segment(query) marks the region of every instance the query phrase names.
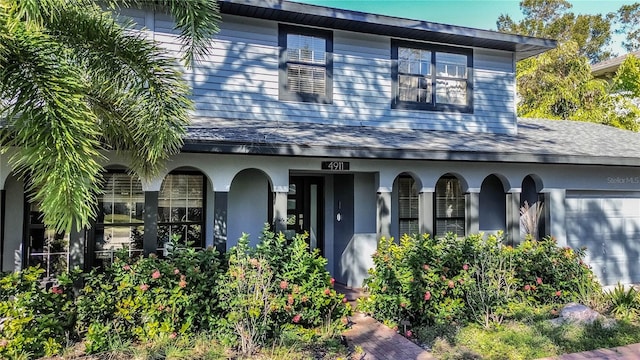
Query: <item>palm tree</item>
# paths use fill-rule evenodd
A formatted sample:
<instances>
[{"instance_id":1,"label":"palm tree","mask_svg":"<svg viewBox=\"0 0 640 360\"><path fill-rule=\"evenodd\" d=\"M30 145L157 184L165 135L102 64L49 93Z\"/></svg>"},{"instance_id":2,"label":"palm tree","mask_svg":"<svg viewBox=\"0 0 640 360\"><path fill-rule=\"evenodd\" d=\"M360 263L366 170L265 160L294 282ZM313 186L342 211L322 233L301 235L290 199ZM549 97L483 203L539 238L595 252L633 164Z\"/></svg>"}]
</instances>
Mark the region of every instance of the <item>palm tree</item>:
<instances>
[{"instance_id":1,"label":"palm tree","mask_svg":"<svg viewBox=\"0 0 640 360\"><path fill-rule=\"evenodd\" d=\"M120 7L135 7L168 12L173 16L182 42L183 65L188 66L207 52L207 46L217 31L220 17L217 0L0 0L0 117L2 124L2 150L10 155L9 161L17 174L28 180L27 191L33 195L30 200L41 204L45 224L59 231L69 231L74 223L77 229L84 228L95 215L105 151L114 151L129 158L132 171L144 178L156 175L167 158L180 150L192 103L188 97L189 89L183 77L178 61L141 32L133 30L134 23L118 20L116 14Z\"/></svg>"}]
</instances>

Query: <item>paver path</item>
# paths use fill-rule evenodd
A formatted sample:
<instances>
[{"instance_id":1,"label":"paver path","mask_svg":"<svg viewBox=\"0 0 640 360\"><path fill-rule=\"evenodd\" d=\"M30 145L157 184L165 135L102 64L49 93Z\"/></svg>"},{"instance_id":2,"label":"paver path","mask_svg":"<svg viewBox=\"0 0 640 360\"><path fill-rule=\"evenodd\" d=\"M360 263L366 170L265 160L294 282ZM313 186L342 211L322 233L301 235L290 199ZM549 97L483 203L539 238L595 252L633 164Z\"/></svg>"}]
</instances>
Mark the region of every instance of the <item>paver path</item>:
<instances>
[{"instance_id":1,"label":"paver path","mask_svg":"<svg viewBox=\"0 0 640 360\"><path fill-rule=\"evenodd\" d=\"M604 349L589 351L578 353L567 354L555 357L544 358L538 360L594 360L596 359L601 360L635 360L640 359L640 344L633 344L609 349Z\"/></svg>"},{"instance_id":2,"label":"paver path","mask_svg":"<svg viewBox=\"0 0 640 360\"><path fill-rule=\"evenodd\" d=\"M362 360L431 360L436 359L431 354L384 325L374 319L359 312L357 312L350 318L353 323L352 327L343 334L347 339L350 345L359 346L362 348L365 354Z\"/></svg>"}]
</instances>

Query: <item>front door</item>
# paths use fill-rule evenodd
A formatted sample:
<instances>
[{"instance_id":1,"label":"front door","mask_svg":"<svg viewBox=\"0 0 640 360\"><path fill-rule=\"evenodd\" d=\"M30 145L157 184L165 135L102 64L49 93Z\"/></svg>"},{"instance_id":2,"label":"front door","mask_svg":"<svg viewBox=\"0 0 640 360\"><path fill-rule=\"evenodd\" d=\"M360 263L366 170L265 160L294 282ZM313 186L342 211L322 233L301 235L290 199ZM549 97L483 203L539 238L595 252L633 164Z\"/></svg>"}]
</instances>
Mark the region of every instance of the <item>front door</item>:
<instances>
[{"instance_id":1,"label":"front door","mask_svg":"<svg viewBox=\"0 0 640 360\"><path fill-rule=\"evenodd\" d=\"M323 191L324 178L315 176L291 176L289 182L289 189L287 205L287 227L286 236L291 237L296 233L308 232L308 242L311 250L319 249L321 254L324 255L324 242L323 235L324 225L323 216L324 212Z\"/></svg>"}]
</instances>

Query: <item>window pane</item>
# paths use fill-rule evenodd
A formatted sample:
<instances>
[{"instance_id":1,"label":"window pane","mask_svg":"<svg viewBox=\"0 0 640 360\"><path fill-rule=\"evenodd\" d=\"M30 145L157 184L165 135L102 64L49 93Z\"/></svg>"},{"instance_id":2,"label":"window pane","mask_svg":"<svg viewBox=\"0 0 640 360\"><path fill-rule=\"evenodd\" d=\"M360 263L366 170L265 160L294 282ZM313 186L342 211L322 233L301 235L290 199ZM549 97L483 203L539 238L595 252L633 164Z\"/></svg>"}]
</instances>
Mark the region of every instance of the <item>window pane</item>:
<instances>
[{"instance_id":1,"label":"window pane","mask_svg":"<svg viewBox=\"0 0 640 360\"><path fill-rule=\"evenodd\" d=\"M137 177L122 173L112 173L107 175L103 194L99 199L101 214L97 217L105 223L143 223L144 194L140 180Z\"/></svg>"},{"instance_id":2,"label":"window pane","mask_svg":"<svg viewBox=\"0 0 640 360\"><path fill-rule=\"evenodd\" d=\"M436 228L435 234L440 236L449 232L453 232L459 235L464 235L465 213L465 200L464 195L461 190L460 183L456 178L445 177L440 179L436 185L436 201L435 206Z\"/></svg>"},{"instance_id":3,"label":"window pane","mask_svg":"<svg viewBox=\"0 0 640 360\"><path fill-rule=\"evenodd\" d=\"M436 58L437 76L448 77L467 79L467 56L459 54L444 53L436 52Z\"/></svg>"},{"instance_id":4,"label":"window pane","mask_svg":"<svg viewBox=\"0 0 640 360\"><path fill-rule=\"evenodd\" d=\"M425 76L431 74L431 52L419 49L406 48L398 47L398 69L399 73L421 75Z\"/></svg>"},{"instance_id":5,"label":"window pane","mask_svg":"<svg viewBox=\"0 0 640 360\"><path fill-rule=\"evenodd\" d=\"M325 65L326 61L326 40L323 38L297 34L287 34L287 51L288 61L304 62L308 63Z\"/></svg>"},{"instance_id":6,"label":"window pane","mask_svg":"<svg viewBox=\"0 0 640 360\"><path fill-rule=\"evenodd\" d=\"M436 103L444 104L465 105L467 104L467 84L466 80L450 80L438 79L436 87Z\"/></svg>"},{"instance_id":7,"label":"window pane","mask_svg":"<svg viewBox=\"0 0 640 360\"><path fill-rule=\"evenodd\" d=\"M426 102L427 103L431 102L431 81L427 78L412 76L400 75L398 79L398 97L400 101Z\"/></svg>"},{"instance_id":8,"label":"window pane","mask_svg":"<svg viewBox=\"0 0 640 360\"><path fill-rule=\"evenodd\" d=\"M305 93L311 94L324 95L326 91L326 71L324 67L295 64L288 64L287 69L287 82L288 90L292 92Z\"/></svg>"},{"instance_id":9,"label":"window pane","mask_svg":"<svg viewBox=\"0 0 640 360\"><path fill-rule=\"evenodd\" d=\"M400 232L400 236L404 235L405 234L410 235L415 234L419 234L418 220L412 219L410 220L400 220L399 227Z\"/></svg>"}]
</instances>

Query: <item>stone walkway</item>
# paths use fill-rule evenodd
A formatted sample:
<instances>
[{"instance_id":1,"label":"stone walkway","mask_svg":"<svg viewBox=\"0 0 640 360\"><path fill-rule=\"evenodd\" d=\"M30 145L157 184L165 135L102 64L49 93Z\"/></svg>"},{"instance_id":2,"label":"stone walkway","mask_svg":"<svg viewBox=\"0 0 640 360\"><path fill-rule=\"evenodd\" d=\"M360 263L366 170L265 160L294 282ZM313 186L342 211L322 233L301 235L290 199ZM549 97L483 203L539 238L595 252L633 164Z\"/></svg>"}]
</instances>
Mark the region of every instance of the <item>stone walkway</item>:
<instances>
[{"instance_id":1,"label":"stone walkway","mask_svg":"<svg viewBox=\"0 0 640 360\"><path fill-rule=\"evenodd\" d=\"M594 359L603 360L633 360L640 359L640 344L633 344L625 346L608 349L603 349L571 354L567 354L555 357L544 358L538 360L596 360Z\"/></svg>"},{"instance_id":2,"label":"stone walkway","mask_svg":"<svg viewBox=\"0 0 640 360\"><path fill-rule=\"evenodd\" d=\"M348 344L361 347L364 353L363 360L389 360L393 359L402 360L431 360L436 359L431 354L376 320L357 311L351 318L353 324L351 328L343 334L347 338Z\"/></svg>"}]
</instances>

